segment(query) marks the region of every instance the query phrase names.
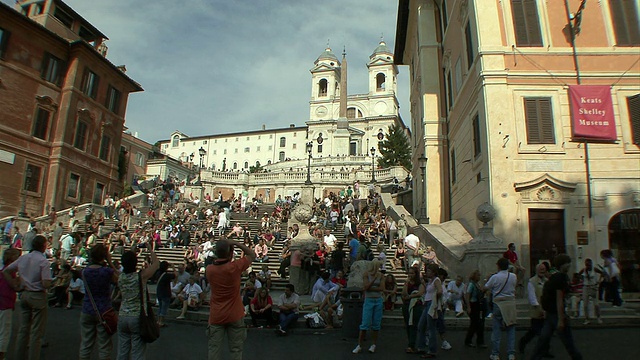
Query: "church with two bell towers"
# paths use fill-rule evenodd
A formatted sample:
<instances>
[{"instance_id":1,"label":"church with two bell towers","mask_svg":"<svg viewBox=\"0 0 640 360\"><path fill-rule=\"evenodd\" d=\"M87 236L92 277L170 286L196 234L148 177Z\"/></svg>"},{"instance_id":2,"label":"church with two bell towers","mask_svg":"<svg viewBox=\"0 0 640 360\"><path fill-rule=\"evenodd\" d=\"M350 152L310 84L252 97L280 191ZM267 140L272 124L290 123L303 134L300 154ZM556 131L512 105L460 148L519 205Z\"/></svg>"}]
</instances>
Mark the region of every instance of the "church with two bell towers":
<instances>
[{"instance_id":1,"label":"church with two bell towers","mask_svg":"<svg viewBox=\"0 0 640 360\"><path fill-rule=\"evenodd\" d=\"M285 128L267 129L264 124L262 129L231 133L189 136L177 130L171 134L170 138L159 142L161 152L186 163L199 163L202 156L203 168L215 171L240 172L246 171L255 166L261 166L268 170L279 170L286 161L286 169L296 168L294 160L305 160L310 147L313 159L344 157L366 157L371 155L373 147L375 156L380 155L376 144L384 139L390 125L398 124L405 128L399 113L399 106L396 96L398 68L394 63L394 55L384 41L380 41L368 59L368 93L347 95L347 61L345 53L340 60L328 46L318 57L311 68L311 98L309 104L309 117L303 126L291 125ZM363 158L361 166L371 166L371 161Z\"/></svg>"}]
</instances>

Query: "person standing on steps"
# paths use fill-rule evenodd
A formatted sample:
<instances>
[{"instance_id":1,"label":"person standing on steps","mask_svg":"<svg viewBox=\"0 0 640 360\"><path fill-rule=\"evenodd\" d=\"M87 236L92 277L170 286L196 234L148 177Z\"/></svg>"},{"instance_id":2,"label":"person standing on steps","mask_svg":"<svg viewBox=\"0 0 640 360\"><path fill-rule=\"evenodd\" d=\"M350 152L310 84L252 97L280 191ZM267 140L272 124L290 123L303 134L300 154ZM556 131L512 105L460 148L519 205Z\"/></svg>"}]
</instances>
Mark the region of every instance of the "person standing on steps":
<instances>
[{"instance_id":1,"label":"person standing on steps","mask_svg":"<svg viewBox=\"0 0 640 360\"><path fill-rule=\"evenodd\" d=\"M379 260L374 260L369 263L369 270L363 274L363 280L365 295L365 299L362 312L362 322L360 326L358 345L351 352L356 354L361 352L363 343L366 335L366 331L372 330L372 344L367 351L373 354L376 350L378 335L381 326L383 310L383 299L382 295L385 289L385 283L383 279L383 274L379 271L382 264Z\"/></svg>"}]
</instances>

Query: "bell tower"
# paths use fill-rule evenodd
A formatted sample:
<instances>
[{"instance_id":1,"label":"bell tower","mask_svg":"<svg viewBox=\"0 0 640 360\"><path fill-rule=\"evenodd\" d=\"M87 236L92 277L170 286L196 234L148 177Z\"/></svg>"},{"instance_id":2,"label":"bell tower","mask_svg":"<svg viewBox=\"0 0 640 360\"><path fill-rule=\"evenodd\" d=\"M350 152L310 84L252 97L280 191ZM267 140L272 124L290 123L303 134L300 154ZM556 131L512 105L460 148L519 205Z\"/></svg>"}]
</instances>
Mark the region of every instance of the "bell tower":
<instances>
[{"instance_id":1,"label":"bell tower","mask_svg":"<svg viewBox=\"0 0 640 360\"><path fill-rule=\"evenodd\" d=\"M379 44L371 55L367 66L369 70L369 95L384 95L395 94L397 87L397 77L398 71L397 67L394 63L394 58L393 54L386 45L387 44L382 39Z\"/></svg>"},{"instance_id":2,"label":"bell tower","mask_svg":"<svg viewBox=\"0 0 640 360\"><path fill-rule=\"evenodd\" d=\"M341 71L340 69L341 63L332 51L330 47L327 46L323 53L315 60L314 66L310 71L312 75L312 90L310 104L310 120L332 119L334 116L333 102L339 95L339 85L341 77Z\"/></svg>"}]
</instances>

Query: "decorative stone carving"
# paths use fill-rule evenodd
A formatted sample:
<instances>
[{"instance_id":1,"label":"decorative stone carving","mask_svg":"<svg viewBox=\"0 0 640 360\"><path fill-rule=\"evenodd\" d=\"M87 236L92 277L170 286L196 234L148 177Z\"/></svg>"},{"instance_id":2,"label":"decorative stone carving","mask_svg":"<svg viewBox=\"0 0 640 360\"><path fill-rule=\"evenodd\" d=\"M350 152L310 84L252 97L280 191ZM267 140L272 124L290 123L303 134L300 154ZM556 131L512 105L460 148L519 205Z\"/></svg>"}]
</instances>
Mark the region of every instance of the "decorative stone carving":
<instances>
[{"instance_id":1,"label":"decorative stone carving","mask_svg":"<svg viewBox=\"0 0 640 360\"><path fill-rule=\"evenodd\" d=\"M478 207L476 211L476 215L479 221L480 220L485 225L491 221L495 216L495 209L489 204L485 202L479 206Z\"/></svg>"},{"instance_id":2,"label":"decorative stone carving","mask_svg":"<svg viewBox=\"0 0 640 360\"><path fill-rule=\"evenodd\" d=\"M548 186L544 186L538 190L536 194L537 199L541 201L552 201L556 200L558 196L556 192L551 188Z\"/></svg>"},{"instance_id":3,"label":"decorative stone carving","mask_svg":"<svg viewBox=\"0 0 640 360\"><path fill-rule=\"evenodd\" d=\"M477 207L476 214L477 218L483 223L483 227L479 229L478 234L468 243L472 247L488 247L486 246L495 247L502 246L503 242L502 239L496 237L493 233L493 228L487 224L495 218L495 209L488 203L484 203Z\"/></svg>"}]
</instances>

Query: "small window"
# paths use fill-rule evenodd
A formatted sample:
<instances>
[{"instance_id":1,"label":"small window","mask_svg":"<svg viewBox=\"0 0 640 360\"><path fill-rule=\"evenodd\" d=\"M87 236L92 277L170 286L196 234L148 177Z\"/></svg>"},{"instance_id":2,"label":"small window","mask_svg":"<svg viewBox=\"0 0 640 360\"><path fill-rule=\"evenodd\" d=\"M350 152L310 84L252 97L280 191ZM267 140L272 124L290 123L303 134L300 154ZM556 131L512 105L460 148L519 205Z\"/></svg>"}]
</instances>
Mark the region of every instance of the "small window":
<instances>
[{"instance_id":1,"label":"small window","mask_svg":"<svg viewBox=\"0 0 640 360\"><path fill-rule=\"evenodd\" d=\"M225 143L229 142L227 141L229 140L225 138Z\"/></svg>"},{"instance_id":2,"label":"small window","mask_svg":"<svg viewBox=\"0 0 640 360\"><path fill-rule=\"evenodd\" d=\"M257 152L260 152L261 147L259 146L257 146L256 149Z\"/></svg>"},{"instance_id":3,"label":"small window","mask_svg":"<svg viewBox=\"0 0 640 360\"><path fill-rule=\"evenodd\" d=\"M223 149L223 154L227 155L225 154L227 154L227 149Z\"/></svg>"},{"instance_id":4,"label":"small window","mask_svg":"<svg viewBox=\"0 0 640 360\"><path fill-rule=\"evenodd\" d=\"M538 13L537 2L536 0L511 0L512 15L515 32L516 44L517 46L526 47L542 47L542 42L539 17Z\"/></svg>"},{"instance_id":5,"label":"small window","mask_svg":"<svg viewBox=\"0 0 640 360\"><path fill-rule=\"evenodd\" d=\"M286 139L285 137L281 137L280 140L280 147L285 147L286 145Z\"/></svg>"},{"instance_id":6,"label":"small window","mask_svg":"<svg viewBox=\"0 0 640 360\"><path fill-rule=\"evenodd\" d=\"M244 169L248 169L249 168L249 164L250 163L246 162L244 164Z\"/></svg>"},{"instance_id":7,"label":"small window","mask_svg":"<svg viewBox=\"0 0 640 360\"><path fill-rule=\"evenodd\" d=\"M102 204L103 194L104 196L105 185L100 183L96 183L96 187L94 191L93 198L92 200L94 204Z\"/></svg>"},{"instance_id":8,"label":"small window","mask_svg":"<svg viewBox=\"0 0 640 360\"><path fill-rule=\"evenodd\" d=\"M631 0L609 0L609 4L616 40L616 45L621 46L636 46L640 45L640 31L638 13L640 10L637 6L638 2Z\"/></svg>"},{"instance_id":9,"label":"small window","mask_svg":"<svg viewBox=\"0 0 640 360\"><path fill-rule=\"evenodd\" d=\"M480 115L476 114L473 119L473 137L474 157L478 158L477 157L481 154L481 146L480 129L479 116Z\"/></svg>"},{"instance_id":10,"label":"small window","mask_svg":"<svg viewBox=\"0 0 640 360\"><path fill-rule=\"evenodd\" d=\"M239 141L239 137L236 137L235 140L237 143Z\"/></svg>"},{"instance_id":11,"label":"small window","mask_svg":"<svg viewBox=\"0 0 640 360\"><path fill-rule=\"evenodd\" d=\"M293 137L296 137L297 135L297 134L295 131L293 134Z\"/></svg>"},{"instance_id":12,"label":"small window","mask_svg":"<svg viewBox=\"0 0 640 360\"><path fill-rule=\"evenodd\" d=\"M42 170L42 167L31 164L27 164L25 171L24 177L23 190L36 193L40 192L40 186Z\"/></svg>"},{"instance_id":13,"label":"small window","mask_svg":"<svg viewBox=\"0 0 640 360\"><path fill-rule=\"evenodd\" d=\"M354 107L352 107L347 109L347 117L348 119L361 118L363 117L362 112L358 109Z\"/></svg>"},{"instance_id":14,"label":"small window","mask_svg":"<svg viewBox=\"0 0 640 360\"><path fill-rule=\"evenodd\" d=\"M67 189L67 197L72 198L77 198L78 196L80 181L80 176L76 174L71 173L69 179Z\"/></svg>"},{"instance_id":15,"label":"small window","mask_svg":"<svg viewBox=\"0 0 640 360\"><path fill-rule=\"evenodd\" d=\"M634 145L640 146L640 93L635 95L627 98L627 102L630 122L631 123L632 141Z\"/></svg>"},{"instance_id":16,"label":"small window","mask_svg":"<svg viewBox=\"0 0 640 360\"><path fill-rule=\"evenodd\" d=\"M37 138L44 140L48 140L48 132L50 117L51 112L40 107L38 107L36 111L35 119L33 127L32 135Z\"/></svg>"},{"instance_id":17,"label":"small window","mask_svg":"<svg viewBox=\"0 0 640 360\"><path fill-rule=\"evenodd\" d=\"M273 146L271 145L269 145L268 148L269 151L271 151Z\"/></svg>"},{"instance_id":18,"label":"small window","mask_svg":"<svg viewBox=\"0 0 640 360\"><path fill-rule=\"evenodd\" d=\"M136 153L135 164L140 167L144 167L145 163L145 158L143 154L139 152Z\"/></svg>"},{"instance_id":19,"label":"small window","mask_svg":"<svg viewBox=\"0 0 640 360\"><path fill-rule=\"evenodd\" d=\"M297 148L297 144L295 143L293 143L292 148L295 149Z\"/></svg>"},{"instance_id":20,"label":"small window","mask_svg":"<svg viewBox=\"0 0 640 360\"><path fill-rule=\"evenodd\" d=\"M213 155L216 155L217 154L217 150L214 149L213 151Z\"/></svg>"},{"instance_id":21,"label":"small window","mask_svg":"<svg viewBox=\"0 0 640 360\"><path fill-rule=\"evenodd\" d=\"M99 154L99 158L104 161L109 161L110 149L110 140L111 140L109 136L103 135L101 141L100 149Z\"/></svg>"},{"instance_id":22,"label":"small window","mask_svg":"<svg viewBox=\"0 0 640 360\"><path fill-rule=\"evenodd\" d=\"M99 77L93 72L87 68L84 73L82 87L82 92L95 100L96 99L99 82Z\"/></svg>"},{"instance_id":23,"label":"small window","mask_svg":"<svg viewBox=\"0 0 640 360\"><path fill-rule=\"evenodd\" d=\"M255 166L257 168L259 168L261 165L262 164L258 161L256 161Z\"/></svg>"},{"instance_id":24,"label":"small window","mask_svg":"<svg viewBox=\"0 0 640 360\"><path fill-rule=\"evenodd\" d=\"M322 144L318 144L317 147L317 153L322 153L323 147L323 145Z\"/></svg>"},{"instance_id":25,"label":"small window","mask_svg":"<svg viewBox=\"0 0 640 360\"><path fill-rule=\"evenodd\" d=\"M87 130L88 128L86 123L82 121L78 121L74 142L74 147L80 150L84 151L86 146L86 140Z\"/></svg>"},{"instance_id":26,"label":"small window","mask_svg":"<svg viewBox=\"0 0 640 360\"><path fill-rule=\"evenodd\" d=\"M279 152L279 161L282 161L280 162L284 161L285 157L285 152Z\"/></svg>"},{"instance_id":27,"label":"small window","mask_svg":"<svg viewBox=\"0 0 640 360\"><path fill-rule=\"evenodd\" d=\"M269 137L269 139L272 139L273 138L273 134L270 134Z\"/></svg>"},{"instance_id":28,"label":"small window","mask_svg":"<svg viewBox=\"0 0 640 360\"><path fill-rule=\"evenodd\" d=\"M386 76L382 73L378 73L376 76L376 90L379 91L383 91L385 90L385 86Z\"/></svg>"},{"instance_id":29,"label":"small window","mask_svg":"<svg viewBox=\"0 0 640 360\"><path fill-rule=\"evenodd\" d=\"M206 141L205 139L202 144L205 145L208 143L207 139Z\"/></svg>"},{"instance_id":30,"label":"small window","mask_svg":"<svg viewBox=\"0 0 640 360\"><path fill-rule=\"evenodd\" d=\"M235 148L234 150L234 154L235 152L237 155L238 151L238 148Z\"/></svg>"},{"instance_id":31,"label":"small window","mask_svg":"<svg viewBox=\"0 0 640 360\"><path fill-rule=\"evenodd\" d=\"M443 31L447 31L446 30L448 26L448 22L447 5L447 0L443 0L442 3L442 15L443 27Z\"/></svg>"},{"instance_id":32,"label":"small window","mask_svg":"<svg viewBox=\"0 0 640 360\"><path fill-rule=\"evenodd\" d=\"M319 81L318 96L321 97L327 96L328 82L326 79L322 79Z\"/></svg>"},{"instance_id":33,"label":"small window","mask_svg":"<svg viewBox=\"0 0 640 360\"><path fill-rule=\"evenodd\" d=\"M450 157L451 175L451 183L454 184L455 184L457 180L456 167L456 158L455 149L452 149L450 153Z\"/></svg>"},{"instance_id":34,"label":"small window","mask_svg":"<svg viewBox=\"0 0 640 360\"><path fill-rule=\"evenodd\" d=\"M250 151L250 147L245 147L244 150L245 153L249 153Z\"/></svg>"},{"instance_id":35,"label":"small window","mask_svg":"<svg viewBox=\"0 0 640 360\"><path fill-rule=\"evenodd\" d=\"M471 25L470 21L467 21L467 23L465 27L465 39L466 43L467 61L468 68L470 69L474 61L475 57L475 48L473 43L473 39L471 29Z\"/></svg>"},{"instance_id":36,"label":"small window","mask_svg":"<svg viewBox=\"0 0 640 360\"><path fill-rule=\"evenodd\" d=\"M41 78L49 82L59 85L61 80L62 65L62 61L58 58L54 56L49 53L45 53L42 64L41 73Z\"/></svg>"},{"instance_id":37,"label":"small window","mask_svg":"<svg viewBox=\"0 0 640 360\"><path fill-rule=\"evenodd\" d=\"M118 114L119 112L120 103L121 97L121 92L113 87L114 86L109 85L107 95L105 106L111 111L114 113Z\"/></svg>"},{"instance_id":38,"label":"small window","mask_svg":"<svg viewBox=\"0 0 640 360\"><path fill-rule=\"evenodd\" d=\"M258 140L262 139L261 138L260 134L259 136L258 134Z\"/></svg>"},{"instance_id":39,"label":"small window","mask_svg":"<svg viewBox=\"0 0 640 360\"><path fill-rule=\"evenodd\" d=\"M0 59L3 59L5 55L9 38L10 33L9 31L2 28L0 28Z\"/></svg>"},{"instance_id":40,"label":"small window","mask_svg":"<svg viewBox=\"0 0 640 360\"><path fill-rule=\"evenodd\" d=\"M233 164L233 170L237 170L238 166L238 164L239 163L235 162Z\"/></svg>"},{"instance_id":41,"label":"small window","mask_svg":"<svg viewBox=\"0 0 640 360\"><path fill-rule=\"evenodd\" d=\"M178 135L175 135L172 140L172 147L178 147L179 145L179 143L180 139Z\"/></svg>"},{"instance_id":42,"label":"small window","mask_svg":"<svg viewBox=\"0 0 640 360\"><path fill-rule=\"evenodd\" d=\"M246 140L249 141L250 139L249 135L248 137L247 135Z\"/></svg>"},{"instance_id":43,"label":"small window","mask_svg":"<svg viewBox=\"0 0 640 360\"><path fill-rule=\"evenodd\" d=\"M555 144L554 125L551 102L551 98L525 98L524 102L525 118L528 144Z\"/></svg>"},{"instance_id":44,"label":"small window","mask_svg":"<svg viewBox=\"0 0 640 360\"><path fill-rule=\"evenodd\" d=\"M272 163L271 159L270 161L269 159L267 162L267 165L271 165Z\"/></svg>"}]
</instances>

